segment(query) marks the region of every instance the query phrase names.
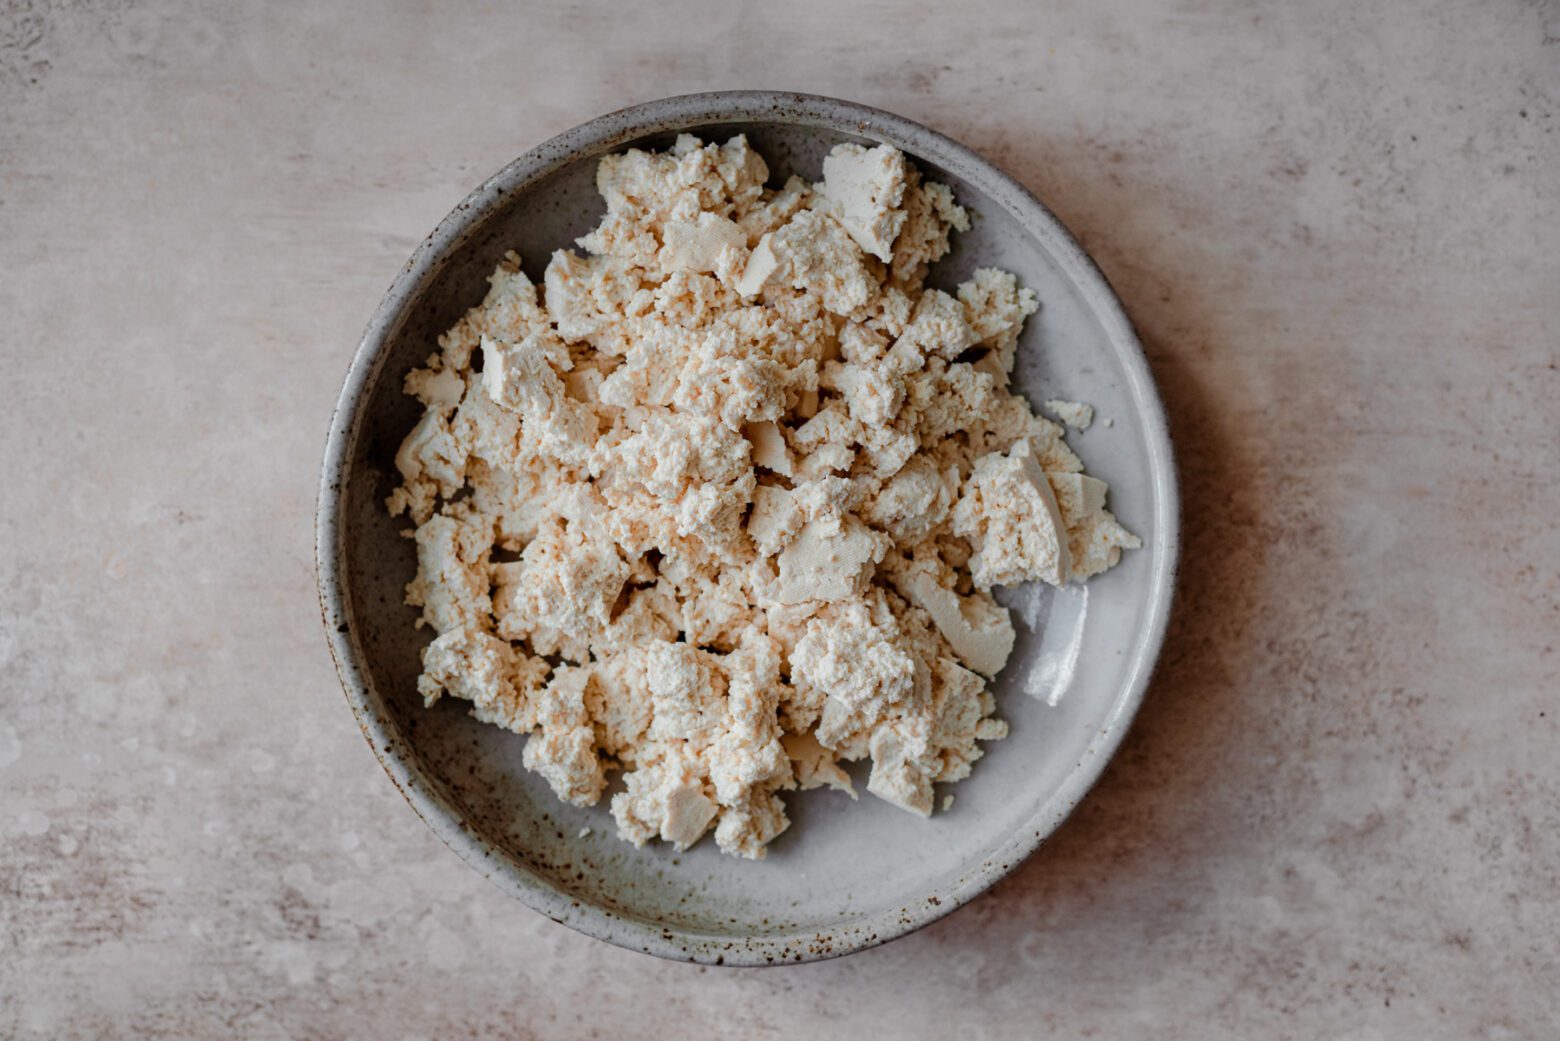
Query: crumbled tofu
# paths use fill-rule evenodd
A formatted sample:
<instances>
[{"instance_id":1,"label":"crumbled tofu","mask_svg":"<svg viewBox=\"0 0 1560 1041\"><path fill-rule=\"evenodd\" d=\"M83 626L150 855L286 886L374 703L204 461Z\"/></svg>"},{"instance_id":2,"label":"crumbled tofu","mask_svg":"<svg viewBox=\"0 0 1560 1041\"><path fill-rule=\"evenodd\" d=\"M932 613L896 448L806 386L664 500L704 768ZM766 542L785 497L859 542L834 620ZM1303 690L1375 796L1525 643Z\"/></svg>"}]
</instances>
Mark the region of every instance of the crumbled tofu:
<instances>
[{"instance_id":1,"label":"crumbled tofu","mask_svg":"<svg viewBox=\"0 0 1560 1041\"><path fill-rule=\"evenodd\" d=\"M753 464L785 476L791 476L793 472L788 449L783 436L774 421L761 421L747 425L747 435L752 446L751 452Z\"/></svg>"},{"instance_id":2,"label":"crumbled tofu","mask_svg":"<svg viewBox=\"0 0 1560 1041\"><path fill-rule=\"evenodd\" d=\"M520 567L498 621L501 634L513 639L530 637L535 644L539 632L574 635L591 627L605 627L610 622L612 609L628 577L629 568L616 546L604 536L589 537L581 530L583 525L552 522L545 525L520 554ZM544 653L554 653L550 646Z\"/></svg>"},{"instance_id":3,"label":"crumbled tofu","mask_svg":"<svg viewBox=\"0 0 1560 1041\"><path fill-rule=\"evenodd\" d=\"M968 540L975 549L970 564L972 581L981 590L1039 579L1058 586L1067 582L1072 576L1067 535L1050 482L1040 468L1027 441L1020 441L1007 453L992 453L978 459L952 515L953 533Z\"/></svg>"},{"instance_id":4,"label":"crumbled tofu","mask_svg":"<svg viewBox=\"0 0 1560 1041\"><path fill-rule=\"evenodd\" d=\"M902 808L924 817L931 815L933 792L931 779L918 757L911 753L899 734L893 728L885 727L873 733L870 746L873 765L867 787L868 791Z\"/></svg>"},{"instance_id":5,"label":"crumbled tofu","mask_svg":"<svg viewBox=\"0 0 1560 1041\"><path fill-rule=\"evenodd\" d=\"M613 773L623 777L610 809L622 839L688 848L710 833L721 852L756 859L790 824L784 800L824 786L857 796L845 764L870 759L869 793L923 817L934 809L933 786L965 778L987 742L1007 735L987 680L1002 670L1014 646L1014 626L989 589L1038 579L1056 584L1092 577L1141 543L1105 509L1106 486L1083 473L1060 428L1007 389L1021 330L1040 302L1009 273L982 267L951 294L926 288L925 276L969 219L945 186L929 182L893 147L838 146L815 186L796 176L770 190L768 167L740 136L717 146L683 134L666 152L629 151L602 159L596 182L607 209L598 227L551 257L539 287L507 253L481 302L460 318L403 386L424 411L394 457L401 480L386 505L412 522L418 569L405 594L435 638L424 648L418 690L427 705L457 698L479 719L526 736L520 760L567 803L598 805ZM1053 400L1046 407L1077 430L1088 424L1087 407Z\"/></svg>"},{"instance_id":6,"label":"crumbled tofu","mask_svg":"<svg viewBox=\"0 0 1560 1041\"><path fill-rule=\"evenodd\" d=\"M916 303L909 323L890 351L898 359L918 365L925 354L935 354L951 360L976 344L977 336L958 301L940 290L928 290Z\"/></svg>"},{"instance_id":7,"label":"crumbled tofu","mask_svg":"<svg viewBox=\"0 0 1560 1041\"><path fill-rule=\"evenodd\" d=\"M746 251L746 236L739 225L730 219L713 213L702 212L693 220L668 221L664 229L664 266L670 270L685 269L697 272L714 272L722 265L722 252L729 250L738 256Z\"/></svg>"},{"instance_id":8,"label":"crumbled tofu","mask_svg":"<svg viewBox=\"0 0 1560 1041\"><path fill-rule=\"evenodd\" d=\"M531 416L549 416L560 407L565 395L564 384L558 373L573 368L567 348L551 331L539 335L534 334L517 344L504 344L485 337L481 340L485 361L482 379L484 389L493 401L507 409Z\"/></svg>"},{"instance_id":9,"label":"crumbled tofu","mask_svg":"<svg viewBox=\"0 0 1560 1041\"><path fill-rule=\"evenodd\" d=\"M646 650L646 679L652 701L652 720L648 734L650 740L682 740L702 746L709 744L718 733L726 699L726 681L707 659L711 656L687 643L655 643Z\"/></svg>"},{"instance_id":10,"label":"crumbled tofu","mask_svg":"<svg viewBox=\"0 0 1560 1041\"><path fill-rule=\"evenodd\" d=\"M419 678L418 689L429 707L444 693L472 702L474 714L486 721L526 734L535 724L535 709L531 699L547 674L546 662L518 651L510 644L487 633L455 628L434 640L422 653L423 673Z\"/></svg>"},{"instance_id":11,"label":"crumbled tofu","mask_svg":"<svg viewBox=\"0 0 1560 1041\"><path fill-rule=\"evenodd\" d=\"M796 604L811 600L830 601L844 600L860 594L870 583L874 568L886 550L885 540L859 521L851 519L848 526L831 532L819 521L809 521L778 556L779 576L775 597L783 604Z\"/></svg>"},{"instance_id":12,"label":"crumbled tofu","mask_svg":"<svg viewBox=\"0 0 1560 1041\"><path fill-rule=\"evenodd\" d=\"M941 470L929 459L917 459L905 466L878 491L866 512L867 519L887 532L899 543L913 546L921 543L945 522L956 498L958 485L957 469Z\"/></svg>"},{"instance_id":13,"label":"crumbled tofu","mask_svg":"<svg viewBox=\"0 0 1560 1041\"><path fill-rule=\"evenodd\" d=\"M1044 402L1044 407L1063 421L1069 428L1084 432L1092 424L1094 417L1094 409L1087 404L1059 399L1051 399Z\"/></svg>"},{"instance_id":14,"label":"crumbled tofu","mask_svg":"<svg viewBox=\"0 0 1560 1041\"><path fill-rule=\"evenodd\" d=\"M827 215L813 210L803 210L777 230L766 234L755 248L737 285L738 291L748 297L776 284L815 293L825 308L838 315L849 315L867 304L880 288L862 251L843 226Z\"/></svg>"},{"instance_id":15,"label":"crumbled tofu","mask_svg":"<svg viewBox=\"0 0 1560 1041\"><path fill-rule=\"evenodd\" d=\"M467 452L462 449L439 407L430 407L401 445L395 458L395 465L404 482L403 487L391 496L389 504L392 513L409 512L419 524L426 523L433 512L435 496L447 497L455 495L465 481Z\"/></svg>"},{"instance_id":16,"label":"crumbled tofu","mask_svg":"<svg viewBox=\"0 0 1560 1041\"><path fill-rule=\"evenodd\" d=\"M1119 563L1122 548L1141 548L1141 540L1122 527L1104 506L1107 490L1106 482L1078 473L1056 473L1048 476L1067 530L1072 578L1082 581Z\"/></svg>"},{"instance_id":17,"label":"crumbled tofu","mask_svg":"<svg viewBox=\"0 0 1560 1041\"><path fill-rule=\"evenodd\" d=\"M819 730L819 740L830 746L825 729L839 731L852 715L878 719L915 694L917 662L906 649L894 641L895 631L873 623L864 607L854 603L835 618L809 621L805 637L797 644L791 655L793 681L799 686L816 688L825 698L826 727ZM828 725L828 715L832 710L836 716L833 727Z\"/></svg>"},{"instance_id":18,"label":"crumbled tofu","mask_svg":"<svg viewBox=\"0 0 1560 1041\"><path fill-rule=\"evenodd\" d=\"M449 515L439 515L430 519L415 531L419 572L406 591L406 603L423 608L421 622L431 625L440 634L459 629L484 630L491 627L492 607L485 565L492 543L476 526Z\"/></svg>"},{"instance_id":19,"label":"crumbled tofu","mask_svg":"<svg viewBox=\"0 0 1560 1041\"><path fill-rule=\"evenodd\" d=\"M679 850L686 849L699 839L719 813L720 808L704 775L707 771L698 755L679 742L659 743L638 759L638 767L625 775L626 790L612 797L611 808L621 836L638 846L656 836L671 843Z\"/></svg>"},{"instance_id":20,"label":"crumbled tofu","mask_svg":"<svg viewBox=\"0 0 1560 1041\"><path fill-rule=\"evenodd\" d=\"M795 500L793 491L775 486L764 485L754 488L751 514L747 526L747 530L759 554L767 558L775 557L794 537L805 522L805 517Z\"/></svg>"},{"instance_id":21,"label":"crumbled tofu","mask_svg":"<svg viewBox=\"0 0 1560 1041\"><path fill-rule=\"evenodd\" d=\"M908 164L903 153L885 144L870 149L847 143L836 148L823 162L824 183L817 190L828 200L833 215L862 250L885 262L892 261L892 244L905 223L906 215L901 206L907 186Z\"/></svg>"},{"instance_id":22,"label":"crumbled tofu","mask_svg":"<svg viewBox=\"0 0 1560 1041\"><path fill-rule=\"evenodd\" d=\"M988 593L978 590L962 596L951 587L954 577L952 569L940 560L923 559L908 562L892 575L894 585L906 599L927 612L938 630L958 657L971 669L988 677L996 675L1006 663L1015 642L1015 632L1007 610L993 600Z\"/></svg>"},{"instance_id":23,"label":"crumbled tofu","mask_svg":"<svg viewBox=\"0 0 1560 1041\"><path fill-rule=\"evenodd\" d=\"M857 796L848 773L840 767L836 754L822 745L811 731L786 734L782 741L786 754L791 760L796 787L806 790L827 786L847 793L854 800Z\"/></svg>"},{"instance_id":24,"label":"crumbled tofu","mask_svg":"<svg viewBox=\"0 0 1560 1041\"><path fill-rule=\"evenodd\" d=\"M776 274L780 266L780 259L774 250L772 233L766 233L752 251L734 288L744 297L751 297L759 294Z\"/></svg>"},{"instance_id":25,"label":"crumbled tofu","mask_svg":"<svg viewBox=\"0 0 1560 1041\"><path fill-rule=\"evenodd\" d=\"M1018 287L1015 275L992 268L982 268L975 271L970 280L960 285L957 294L966 311L966 316L980 346L986 348L991 370L1005 377L1012 372L1018 338L1026 319L1039 309L1038 299L1032 290Z\"/></svg>"},{"instance_id":26,"label":"crumbled tofu","mask_svg":"<svg viewBox=\"0 0 1560 1041\"><path fill-rule=\"evenodd\" d=\"M555 670L549 682L536 696L535 715L538 728L527 741L522 756L522 765L542 776L560 799L581 806L595 805L606 784L603 766L599 758L585 693L592 676L589 666L565 666Z\"/></svg>"}]
</instances>

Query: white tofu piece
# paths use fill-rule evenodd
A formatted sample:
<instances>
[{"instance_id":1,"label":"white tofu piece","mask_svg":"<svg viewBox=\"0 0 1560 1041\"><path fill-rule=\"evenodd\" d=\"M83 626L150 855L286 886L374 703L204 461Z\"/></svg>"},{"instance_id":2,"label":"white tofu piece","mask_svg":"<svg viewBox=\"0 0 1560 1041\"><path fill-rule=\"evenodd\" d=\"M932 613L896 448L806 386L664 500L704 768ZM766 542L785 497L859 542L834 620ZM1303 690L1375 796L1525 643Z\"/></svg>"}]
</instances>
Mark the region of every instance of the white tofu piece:
<instances>
[{"instance_id":1,"label":"white tofu piece","mask_svg":"<svg viewBox=\"0 0 1560 1041\"><path fill-rule=\"evenodd\" d=\"M796 537L779 555L779 578L776 588L776 598L780 603L795 604L811 600L836 601L859 595L870 581L876 564L881 561L886 550L885 539L852 517L843 529L833 534L821 534L821 522L811 521L804 525Z\"/></svg>"},{"instance_id":2,"label":"white tofu piece","mask_svg":"<svg viewBox=\"0 0 1560 1041\"><path fill-rule=\"evenodd\" d=\"M1044 402L1044 407L1063 421L1067 426L1080 432L1088 429L1094 418L1094 409L1088 404L1060 399L1051 399Z\"/></svg>"},{"instance_id":3,"label":"white tofu piece","mask_svg":"<svg viewBox=\"0 0 1560 1041\"><path fill-rule=\"evenodd\" d=\"M746 237L740 226L728 218L705 211L692 220L669 220L664 227L664 247L661 255L663 265L670 270L684 269L703 273L714 272L719 265L721 252L726 249L746 251Z\"/></svg>"},{"instance_id":4,"label":"white tofu piece","mask_svg":"<svg viewBox=\"0 0 1560 1041\"><path fill-rule=\"evenodd\" d=\"M818 190L831 203L830 212L864 251L886 262L892 260L892 245L906 221L906 214L901 207L908 181L908 165L903 153L889 145L880 145L871 149L855 144L842 144L835 147L823 163L824 182Z\"/></svg>"},{"instance_id":5,"label":"white tofu piece","mask_svg":"<svg viewBox=\"0 0 1560 1041\"><path fill-rule=\"evenodd\" d=\"M1053 491L1027 440L1021 440L1007 454L991 453L979 459L964 486L964 494L953 510L953 532L969 540L975 551L970 563L972 579L980 590L1038 579L1060 586L1072 578L1071 561L1065 527Z\"/></svg>"}]
</instances>

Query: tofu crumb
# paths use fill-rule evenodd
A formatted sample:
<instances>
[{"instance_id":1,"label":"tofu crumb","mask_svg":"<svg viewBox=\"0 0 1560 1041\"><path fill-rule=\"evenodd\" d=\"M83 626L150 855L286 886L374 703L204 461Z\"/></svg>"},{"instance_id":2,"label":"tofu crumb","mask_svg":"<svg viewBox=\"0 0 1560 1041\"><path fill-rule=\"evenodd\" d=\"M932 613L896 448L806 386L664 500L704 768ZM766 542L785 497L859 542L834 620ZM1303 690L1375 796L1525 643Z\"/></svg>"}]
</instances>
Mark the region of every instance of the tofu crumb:
<instances>
[{"instance_id":1,"label":"tofu crumb","mask_svg":"<svg viewBox=\"0 0 1560 1041\"><path fill-rule=\"evenodd\" d=\"M1051 398L1044 403L1046 410L1058 416L1067 426L1080 432L1088 429L1094 418L1094 409L1089 405L1077 402Z\"/></svg>"},{"instance_id":2,"label":"tofu crumb","mask_svg":"<svg viewBox=\"0 0 1560 1041\"><path fill-rule=\"evenodd\" d=\"M1016 640L1012 617L990 590L1086 580L1141 543L1106 510L1106 485L1085 474L1058 426L1008 388L1020 335L1040 301L1010 273L982 267L949 293L925 288L927 272L970 221L952 195L890 146L839 145L824 161L818 184L795 177L771 190L768 166L741 135L718 145L685 135L667 152L630 151L601 160L596 181L607 210L596 229L550 257L538 284L510 252L491 274L487 294L438 339L438 348L404 383L423 411L394 458L402 482L385 505L409 520L418 566L404 596L432 633L416 688L427 705L458 698L477 719L527 736L520 761L572 805L599 805L614 774L622 788L608 800L619 837L637 846L657 840L683 851L710 834L721 852L756 860L789 825L785 799L822 787L858 797L845 763L871 761L866 791L916 815L932 814L935 786L967 777L986 743L1007 736L989 682L1005 667ZM1092 422L1090 406L1055 399L1044 406L1076 431Z\"/></svg>"}]
</instances>

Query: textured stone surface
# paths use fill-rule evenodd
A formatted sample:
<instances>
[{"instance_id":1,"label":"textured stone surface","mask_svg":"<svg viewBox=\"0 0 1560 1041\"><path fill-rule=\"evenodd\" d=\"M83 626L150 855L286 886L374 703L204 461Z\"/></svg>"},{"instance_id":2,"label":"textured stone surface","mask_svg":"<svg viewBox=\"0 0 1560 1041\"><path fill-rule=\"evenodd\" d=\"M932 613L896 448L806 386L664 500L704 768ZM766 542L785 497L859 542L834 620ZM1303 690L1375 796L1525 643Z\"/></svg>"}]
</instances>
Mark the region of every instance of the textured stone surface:
<instances>
[{"instance_id":1,"label":"textured stone surface","mask_svg":"<svg viewBox=\"0 0 1560 1041\"><path fill-rule=\"evenodd\" d=\"M847 4L497 7L450 16L429 5L204 5L10 2L0 6L0 308L7 391L0 432L10 462L0 526L0 1037L852 1036L875 1025L900 1037L946 1037L950 1010L968 1007L970 1036L1488 1038L1543 1036L1560 1015L1559 482L1560 9L1551 4L1180 3L919 5ZM599 112L656 95L740 85L844 95L925 121L988 153L1042 195L1101 261L1139 324L1173 418L1187 503L1183 591L1164 666L1133 735L1093 796L1048 847L988 896L909 939L841 961L790 969L721 971L657 962L577 936L510 902L447 852L399 799L353 727L317 627L311 560L313 488L324 429L352 345L385 285L418 240L472 185L529 145Z\"/></svg>"}]
</instances>

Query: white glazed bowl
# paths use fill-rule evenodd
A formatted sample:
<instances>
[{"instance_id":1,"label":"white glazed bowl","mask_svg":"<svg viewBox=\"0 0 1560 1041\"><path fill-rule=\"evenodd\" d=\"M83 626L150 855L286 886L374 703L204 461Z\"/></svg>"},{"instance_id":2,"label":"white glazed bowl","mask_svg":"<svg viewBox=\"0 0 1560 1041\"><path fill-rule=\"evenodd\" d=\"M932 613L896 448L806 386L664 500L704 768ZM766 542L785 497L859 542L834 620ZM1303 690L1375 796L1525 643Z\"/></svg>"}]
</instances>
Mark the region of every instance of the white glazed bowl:
<instances>
[{"instance_id":1,"label":"white glazed bowl","mask_svg":"<svg viewBox=\"0 0 1560 1041\"><path fill-rule=\"evenodd\" d=\"M410 803L446 843L489 879L542 913L601 940L662 956L730 966L816 960L886 942L948 913L988 888L1039 847L1096 781L1142 698L1165 632L1178 550L1178 499L1163 410L1135 334L1104 277L1057 219L1018 183L963 146L904 118L843 101L783 92L722 92L664 99L594 119L530 151L484 183L443 220L402 269L367 328L345 381L326 447L317 519L317 565L322 611L345 693L374 752ZM563 804L519 763L523 737L475 722L453 701L425 711L415 690L419 651L429 637L401 596L415 568L414 550L381 506L396 480L392 456L416 418L416 404L400 392L404 374L430 354L437 335L484 295L486 277L505 250L517 249L537 281L550 254L596 224L603 207L593 185L598 157L630 146L665 147L682 131L718 141L743 131L769 163L776 184L793 171L817 180L823 155L839 141L888 142L909 154L929 177L949 184L974 221L934 271L932 284L950 287L978 266L1004 267L1037 292L1043 306L1022 339L1015 381L1033 403L1059 396L1092 403L1101 418L1088 433L1069 437L1092 473L1110 482L1112 510L1145 544L1081 592L1038 589L1026 597L1037 631L1021 629L1013 661L996 683L1000 715L1012 725L1008 739L990 744L949 811L924 820L865 794L859 803L833 790L787 795L792 824L759 863L722 856L708 840L681 855L658 843L638 850L618 839L605 803L587 811ZM1056 708L1022 691L1036 682L1066 694Z\"/></svg>"}]
</instances>

